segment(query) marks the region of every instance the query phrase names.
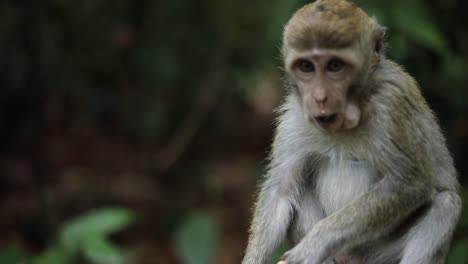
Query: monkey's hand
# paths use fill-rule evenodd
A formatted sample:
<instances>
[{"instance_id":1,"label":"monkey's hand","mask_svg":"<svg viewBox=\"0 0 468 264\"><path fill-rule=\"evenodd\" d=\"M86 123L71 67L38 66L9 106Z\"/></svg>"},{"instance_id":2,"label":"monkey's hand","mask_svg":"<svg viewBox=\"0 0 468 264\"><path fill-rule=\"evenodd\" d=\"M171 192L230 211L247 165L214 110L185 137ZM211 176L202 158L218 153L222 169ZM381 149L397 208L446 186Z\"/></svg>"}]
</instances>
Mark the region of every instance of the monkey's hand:
<instances>
[{"instance_id":1,"label":"monkey's hand","mask_svg":"<svg viewBox=\"0 0 468 264\"><path fill-rule=\"evenodd\" d=\"M285 260L287 264L334 264L333 256L329 254L337 243L337 239L339 236L333 231L323 232L320 230L325 230L328 224L325 220L320 220L300 242L282 256L280 260Z\"/></svg>"},{"instance_id":2,"label":"monkey's hand","mask_svg":"<svg viewBox=\"0 0 468 264\"><path fill-rule=\"evenodd\" d=\"M286 260L286 254L287 254L286 252L284 256L283 254L283 256L277 264L285 264L296 263L300 263L298 262L293 262L293 260ZM342 262L338 263L336 262L330 258L328 258L328 259L321 263L322 264L339 264ZM308 263L306 259L306 262L299 262L302 263ZM343 263L345 263L344 261Z\"/></svg>"},{"instance_id":3,"label":"monkey's hand","mask_svg":"<svg viewBox=\"0 0 468 264\"><path fill-rule=\"evenodd\" d=\"M311 249L301 249L300 244L288 251L280 258L280 262L277 263L280 264L332 264L336 263L331 259L333 258L327 258L326 260L322 260L322 258L318 256L315 256Z\"/></svg>"},{"instance_id":4,"label":"monkey's hand","mask_svg":"<svg viewBox=\"0 0 468 264\"><path fill-rule=\"evenodd\" d=\"M328 260L322 263L325 264L338 264L340 263L336 263L330 259L331 260ZM286 264L288 263L284 260L280 260L277 264Z\"/></svg>"},{"instance_id":5,"label":"monkey's hand","mask_svg":"<svg viewBox=\"0 0 468 264\"><path fill-rule=\"evenodd\" d=\"M307 254L308 255L304 254L305 252L297 250L294 248L285 253L282 257L286 264L323 264L315 258L313 258Z\"/></svg>"},{"instance_id":6,"label":"monkey's hand","mask_svg":"<svg viewBox=\"0 0 468 264\"><path fill-rule=\"evenodd\" d=\"M328 259L321 264L339 264L341 263L337 263L330 258L331 259ZM276 264L287 264L290 263L285 261L287 260L281 260Z\"/></svg>"}]
</instances>

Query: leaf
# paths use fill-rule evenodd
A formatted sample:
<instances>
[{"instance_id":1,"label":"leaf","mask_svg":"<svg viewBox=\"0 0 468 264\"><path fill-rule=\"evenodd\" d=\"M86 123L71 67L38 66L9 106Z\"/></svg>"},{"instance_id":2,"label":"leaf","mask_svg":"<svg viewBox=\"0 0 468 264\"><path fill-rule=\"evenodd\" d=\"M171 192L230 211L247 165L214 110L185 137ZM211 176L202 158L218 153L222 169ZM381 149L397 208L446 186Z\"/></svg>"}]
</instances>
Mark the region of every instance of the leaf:
<instances>
[{"instance_id":1,"label":"leaf","mask_svg":"<svg viewBox=\"0 0 468 264\"><path fill-rule=\"evenodd\" d=\"M123 255L118 248L117 248L104 237L100 236L92 236L94 237L89 237L85 239L82 243L82 249L85 256L88 259L92 262L98 264L121 264L125 263L125 259Z\"/></svg>"},{"instance_id":2,"label":"leaf","mask_svg":"<svg viewBox=\"0 0 468 264\"><path fill-rule=\"evenodd\" d=\"M121 208L105 208L103 209L96 209L65 224L60 235L60 240L66 248L72 252L75 252L78 248L78 244L83 240L90 237L100 236L104 236L119 230L125 227L132 221L134 217L133 213L129 210Z\"/></svg>"},{"instance_id":3,"label":"leaf","mask_svg":"<svg viewBox=\"0 0 468 264\"><path fill-rule=\"evenodd\" d=\"M276 264L279 260L284 254L288 249L285 244L282 244L281 246L276 249L274 254L273 255L271 263L274 264Z\"/></svg>"},{"instance_id":4,"label":"leaf","mask_svg":"<svg viewBox=\"0 0 468 264\"><path fill-rule=\"evenodd\" d=\"M203 213L196 213L186 218L176 231L175 238L175 244L177 252L185 264L205 264L210 263L212 258L214 255L218 238L218 225L211 216Z\"/></svg>"},{"instance_id":5,"label":"leaf","mask_svg":"<svg viewBox=\"0 0 468 264\"><path fill-rule=\"evenodd\" d=\"M447 264L455 264L468 263L468 241L459 241L455 246L450 252L448 256L448 259Z\"/></svg>"},{"instance_id":6,"label":"leaf","mask_svg":"<svg viewBox=\"0 0 468 264\"><path fill-rule=\"evenodd\" d=\"M435 23L433 23L433 18L428 7L427 3L421 0L399 0L393 2L394 5L391 11L392 20L396 26L410 38L410 39L436 51L441 53L446 52L447 48L446 42L440 31Z\"/></svg>"},{"instance_id":7,"label":"leaf","mask_svg":"<svg viewBox=\"0 0 468 264\"><path fill-rule=\"evenodd\" d=\"M387 1L370 0L363 0L359 1L359 0L355 2L361 8L368 14L371 16L376 18L379 23L379 24L386 25L388 24L388 11L390 6L391 8L391 3Z\"/></svg>"},{"instance_id":8,"label":"leaf","mask_svg":"<svg viewBox=\"0 0 468 264\"><path fill-rule=\"evenodd\" d=\"M53 248L50 248L45 252L39 256L34 258L32 262L32 264L60 264L69 263L70 257L65 251L60 248L56 247L51 247Z\"/></svg>"},{"instance_id":9,"label":"leaf","mask_svg":"<svg viewBox=\"0 0 468 264\"><path fill-rule=\"evenodd\" d=\"M460 219L459 223L459 227L463 229L468 228L468 208L466 207L462 207L462 210ZM464 201L468 201L468 191L466 187L465 188L461 188L461 192L462 200ZM464 97L462 96L458 96L462 98Z\"/></svg>"},{"instance_id":10,"label":"leaf","mask_svg":"<svg viewBox=\"0 0 468 264\"><path fill-rule=\"evenodd\" d=\"M5 248L0 250L0 263L18 264L25 263L26 263L30 256L24 251L18 248L10 246L10 247Z\"/></svg>"},{"instance_id":11,"label":"leaf","mask_svg":"<svg viewBox=\"0 0 468 264\"><path fill-rule=\"evenodd\" d=\"M393 58L397 60L402 60L408 56L409 52L409 43L407 39L404 35L400 34L395 34L389 38L388 43L390 48L388 52L391 56Z\"/></svg>"}]
</instances>

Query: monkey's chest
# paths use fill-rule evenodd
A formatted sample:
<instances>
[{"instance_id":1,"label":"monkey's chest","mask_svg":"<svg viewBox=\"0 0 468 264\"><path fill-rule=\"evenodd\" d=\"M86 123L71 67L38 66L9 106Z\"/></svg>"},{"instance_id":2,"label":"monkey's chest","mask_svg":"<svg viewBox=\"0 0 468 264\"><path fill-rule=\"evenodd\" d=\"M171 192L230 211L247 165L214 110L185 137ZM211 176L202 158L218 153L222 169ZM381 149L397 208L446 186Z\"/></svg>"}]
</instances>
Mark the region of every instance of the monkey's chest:
<instances>
[{"instance_id":1,"label":"monkey's chest","mask_svg":"<svg viewBox=\"0 0 468 264\"><path fill-rule=\"evenodd\" d=\"M350 203L358 197L369 190L371 186L375 183L377 175L376 171L371 167L369 163L364 160L341 159L338 161L331 161L321 165L318 171L316 186L316 196L323 209L326 216L331 214Z\"/></svg>"}]
</instances>

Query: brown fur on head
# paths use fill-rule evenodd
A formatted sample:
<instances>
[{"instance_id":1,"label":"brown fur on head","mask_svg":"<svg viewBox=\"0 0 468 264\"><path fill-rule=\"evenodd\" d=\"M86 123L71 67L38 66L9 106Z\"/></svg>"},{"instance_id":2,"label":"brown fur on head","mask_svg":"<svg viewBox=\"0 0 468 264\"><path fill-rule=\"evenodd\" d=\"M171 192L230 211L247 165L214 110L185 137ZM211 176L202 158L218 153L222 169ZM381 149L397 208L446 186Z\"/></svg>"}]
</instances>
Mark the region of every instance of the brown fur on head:
<instances>
[{"instance_id":1,"label":"brown fur on head","mask_svg":"<svg viewBox=\"0 0 468 264\"><path fill-rule=\"evenodd\" d=\"M283 55L285 63L285 69L297 87L303 102L306 118L313 122L318 120L318 126L332 132L343 129L355 128L359 123L361 111L357 102L359 98L351 98L363 92L364 83L371 71L372 67L379 64L382 56L383 38L385 30L372 18L350 1L344 0L319 0L305 6L297 11L289 21L285 28L283 36ZM330 72L329 62L338 59L344 64L342 72ZM297 66L305 61L311 63L309 67L312 71L308 76Z\"/></svg>"},{"instance_id":2,"label":"brown fur on head","mask_svg":"<svg viewBox=\"0 0 468 264\"><path fill-rule=\"evenodd\" d=\"M351 46L357 40L361 40L363 35L371 36L374 31L380 30L381 36L384 32L384 28L378 25L374 19L368 16L365 12L352 2L347 0L319 0L304 6L293 15L285 28L283 36L283 47L290 47L297 50L302 50L309 49L315 46L323 48L341 48Z\"/></svg>"},{"instance_id":3,"label":"brown fur on head","mask_svg":"<svg viewBox=\"0 0 468 264\"><path fill-rule=\"evenodd\" d=\"M321 0L306 5L297 11L290 20L284 32L284 39L287 40L287 45L294 49L300 50L309 49L315 45L319 47L330 48L341 48L351 46L354 40L359 39L364 30L368 32L371 19L358 7L353 3L349 1L339 0Z\"/></svg>"}]
</instances>

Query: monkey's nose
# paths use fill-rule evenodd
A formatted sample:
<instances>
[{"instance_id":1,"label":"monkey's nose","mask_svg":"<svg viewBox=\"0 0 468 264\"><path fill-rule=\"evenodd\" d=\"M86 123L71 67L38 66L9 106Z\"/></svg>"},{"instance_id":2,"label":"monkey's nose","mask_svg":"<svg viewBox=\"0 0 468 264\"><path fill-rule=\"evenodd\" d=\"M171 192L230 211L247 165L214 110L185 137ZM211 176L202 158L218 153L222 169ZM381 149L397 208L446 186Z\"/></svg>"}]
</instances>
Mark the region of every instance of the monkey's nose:
<instances>
[{"instance_id":1,"label":"monkey's nose","mask_svg":"<svg viewBox=\"0 0 468 264\"><path fill-rule=\"evenodd\" d=\"M322 106L326 103L328 98L326 94L314 94L313 98L317 105Z\"/></svg>"}]
</instances>

